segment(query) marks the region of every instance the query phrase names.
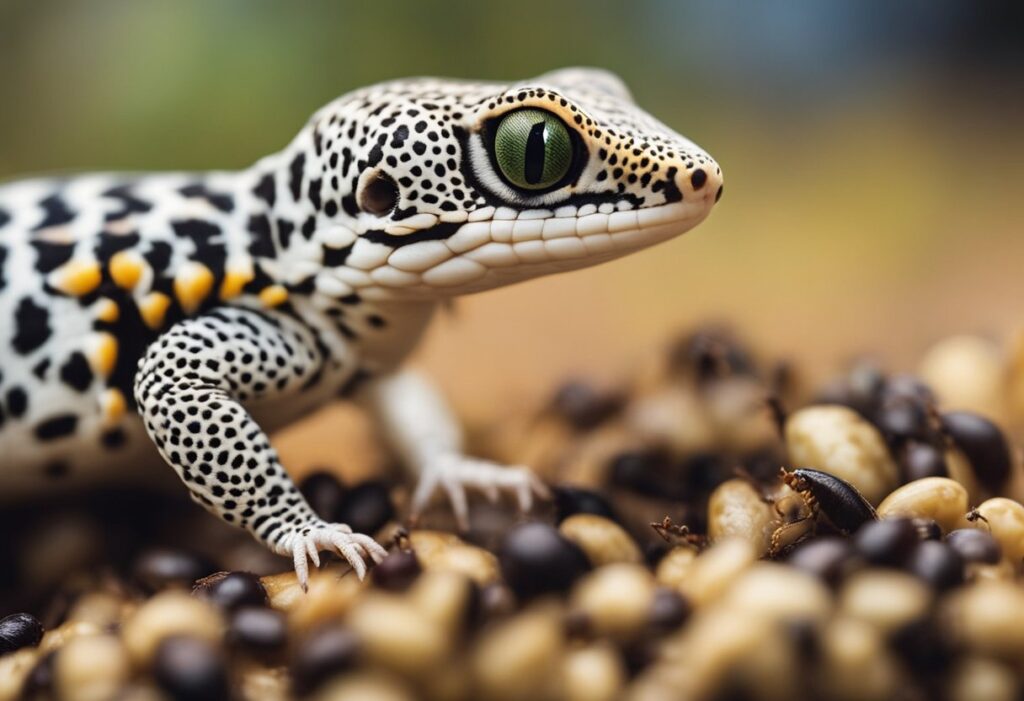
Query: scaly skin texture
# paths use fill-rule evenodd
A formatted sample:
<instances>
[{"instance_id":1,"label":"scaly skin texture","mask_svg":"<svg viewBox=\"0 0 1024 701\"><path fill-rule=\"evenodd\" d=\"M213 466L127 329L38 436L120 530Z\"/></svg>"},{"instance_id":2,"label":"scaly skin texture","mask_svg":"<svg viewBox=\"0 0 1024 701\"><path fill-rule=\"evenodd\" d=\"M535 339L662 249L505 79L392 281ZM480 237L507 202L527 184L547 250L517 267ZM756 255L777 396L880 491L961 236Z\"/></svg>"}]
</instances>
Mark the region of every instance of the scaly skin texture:
<instances>
[{"instance_id":1,"label":"scaly skin texture","mask_svg":"<svg viewBox=\"0 0 1024 701\"><path fill-rule=\"evenodd\" d=\"M703 220L721 194L721 169L705 152L637 108L620 80L599 70L566 69L513 85L424 79L390 82L347 94L318 111L287 148L243 171L194 174L102 175L17 182L0 187L0 496L10 498L112 479L157 479L161 455L200 503L224 520L246 529L275 552L292 556L301 579L321 548L341 552L362 576L367 556L377 560L384 552L371 538L317 518L290 480L264 434L339 396L354 397L373 411L399 454L419 477L414 514L439 490L446 492L461 523L466 523L466 486L493 496L506 489L526 508L543 487L525 467L502 467L463 456L459 428L437 392L423 380L398 369L444 298L606 261L680 234ZM563 179L544 190L521 190L504 177L494 157L494 126L506 113L523 108L542 109L559 119L571 133L573 162Z\"/></svg>"}]
</instances>

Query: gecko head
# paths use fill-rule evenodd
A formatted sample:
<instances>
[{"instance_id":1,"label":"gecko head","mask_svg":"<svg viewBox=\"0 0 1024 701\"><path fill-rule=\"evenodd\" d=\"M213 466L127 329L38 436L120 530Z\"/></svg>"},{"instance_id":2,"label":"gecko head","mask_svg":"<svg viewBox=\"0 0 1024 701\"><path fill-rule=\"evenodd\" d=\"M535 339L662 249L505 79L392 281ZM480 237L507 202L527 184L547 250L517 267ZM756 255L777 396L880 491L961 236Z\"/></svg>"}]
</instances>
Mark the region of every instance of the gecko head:
<instances>
[{"instance_id":1,"label":"gecko head","mask_svg":"<svg viewBox=\"0 0 1024 701\"><path fill-rule=\"evenodd\" d=\"M598 264L679 235L704 220L722 193L722 170L706 152L638 108L618 77L595 69L565 69L512 85L424 79L386 83L344 96L319 112L311 122L306 170L317 173L309 185L323 242L338 251L324 269L357 291L385 296L444 296L474 292L546 274Z\"/></svg>"}]
</instances>

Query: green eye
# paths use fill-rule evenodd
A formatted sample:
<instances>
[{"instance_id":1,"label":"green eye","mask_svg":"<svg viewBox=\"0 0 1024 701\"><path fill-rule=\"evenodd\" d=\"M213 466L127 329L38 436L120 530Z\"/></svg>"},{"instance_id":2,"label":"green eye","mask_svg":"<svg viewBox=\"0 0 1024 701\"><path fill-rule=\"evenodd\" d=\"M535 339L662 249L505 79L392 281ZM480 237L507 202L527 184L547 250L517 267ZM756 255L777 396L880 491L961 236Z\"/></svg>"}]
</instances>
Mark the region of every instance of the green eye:
<instances>
[{"instance_id":1,"label":"green eye","mask_svg":"<svg viewBox=\"0 0 1024 701\"><path fill-rule=\"evenodd\" d=\"M572 162L573 151L571 138L567 128L557 117L545 111L536 109L522 109L510 113L503 117L496 131L494 143L494 154L497 164L505 178L512 184L525 190L537 190L547 188L559 182L567 173Z\"/></svg>"}]
</instances>

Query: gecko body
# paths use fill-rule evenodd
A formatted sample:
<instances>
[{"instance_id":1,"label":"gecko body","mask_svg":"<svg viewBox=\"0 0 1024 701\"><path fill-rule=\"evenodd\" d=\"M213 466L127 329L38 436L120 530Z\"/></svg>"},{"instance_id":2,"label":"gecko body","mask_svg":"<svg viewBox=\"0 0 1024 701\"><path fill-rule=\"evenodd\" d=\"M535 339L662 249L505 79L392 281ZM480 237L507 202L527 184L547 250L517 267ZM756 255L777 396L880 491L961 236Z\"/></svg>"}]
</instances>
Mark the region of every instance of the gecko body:
<instances>
[{"instance_id":1,"label":"gecko body","mask_svg":"<svg viewBox=\"0 0 1024 701\"><path fill-rule=\"evenodd\" d=\"M318 519L288 477L265 434L338 397L354 398L372 411L400 456L420 478L412 503L417 512L437 490L447 494L460 521L466 522L466 487L489 494L510 490L524 508L543 487L527 468L497 466L464 456L458 427L438 393L426 381L399 368L445 298L603 262L678 235L703 220L721 194L722 172L710 156L639 109L617 77L591 69L566 69L514 84L418 79L385 83L345 95L319 110L286 148L239 172L102 175L20 181L0 186L0 500L110 480L156 480L161 462L168 463L196 501L281 554L291 556L302 580L322 548L341 553L362 576L366 558L379 559L384 551L368 536Z\"/></svg>"}]
</instances>

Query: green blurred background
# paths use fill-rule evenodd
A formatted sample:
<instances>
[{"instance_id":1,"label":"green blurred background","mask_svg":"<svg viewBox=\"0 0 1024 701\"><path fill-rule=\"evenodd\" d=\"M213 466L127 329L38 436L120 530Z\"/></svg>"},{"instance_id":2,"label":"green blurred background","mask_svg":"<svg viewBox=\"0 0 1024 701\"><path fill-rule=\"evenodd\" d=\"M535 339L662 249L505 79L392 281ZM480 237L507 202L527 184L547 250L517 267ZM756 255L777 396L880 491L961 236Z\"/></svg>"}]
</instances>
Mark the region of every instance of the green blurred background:
<instances>
[{"instance_id":1,"label":"green blurred background","mask_svg":"<svg viewBox=\"0 0 1024 701\"><path fill-rule=\"evenodd\" d=\"M380 80L419 74L515 80L574 63L601 66L621 74L642 106L707 149L724 167L727 194L708 222L679 240L609 265L467 298L433 329L416 360L440 377L464 413L489 421L519 402L532 401L568 374L608 374L627 368L682 328L710 318L732 322L768 354L789 356L814 371L829 368L860 351L876 351L893 366L909 367L928 344L946 334L970 330L1004 337L1021 321L1024 302L1024 46L1020 5L945 1L793 3L777 0L754 3L646 1L386 2L219 0L0 1L0 177L84 169L193 169L242 167L285 144L317 107L347 90Z\"/></svg>"}]
</instances>

